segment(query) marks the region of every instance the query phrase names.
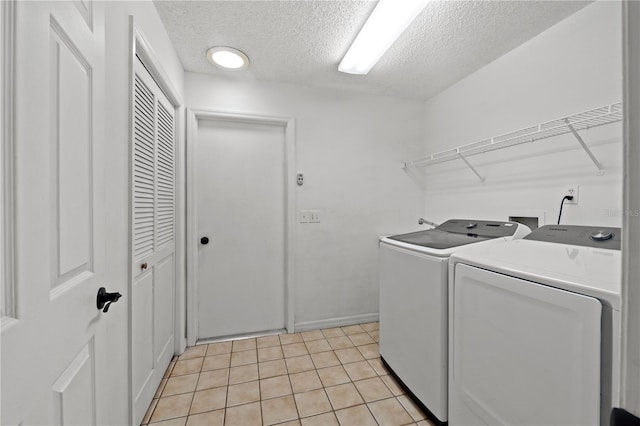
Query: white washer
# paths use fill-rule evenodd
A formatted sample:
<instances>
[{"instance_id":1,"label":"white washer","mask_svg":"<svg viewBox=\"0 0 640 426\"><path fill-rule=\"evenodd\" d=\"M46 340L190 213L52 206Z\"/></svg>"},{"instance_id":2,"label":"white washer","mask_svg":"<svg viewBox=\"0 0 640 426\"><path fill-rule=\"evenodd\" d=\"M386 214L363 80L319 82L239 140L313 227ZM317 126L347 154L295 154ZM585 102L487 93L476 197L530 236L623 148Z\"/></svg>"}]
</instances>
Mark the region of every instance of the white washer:
<instances>
[{"instance_id":1,"label":"white washer","mask_svg":"<svg viewBox=\"0 0 640 426\"><path fill-rule=\"evenodd\" d=\"M450 260L449 412L451 425L608 425L612 406L616 406L619 398L619 381L621 278L620 229L551 225L539 228L521 240L454 254Z\"/></svg>"},{"instance_id":2,"label":"white washer","mask_svg":"<svg viewBox=\"0 0 640 426\"><path fill-rule=\"evenodd\" d=\"M487 246L515 238L520 238L531 231L526 226L513 222L497 222L474 220L452 219L433 229L389 237L381 239L379 252L380 304L380 353L383 360L392 373L408 388L410 394L440 422L447 422L447 328L448 291L447 268L449 257L452 253L474 246Z\"/></svg>"}]
</instances>

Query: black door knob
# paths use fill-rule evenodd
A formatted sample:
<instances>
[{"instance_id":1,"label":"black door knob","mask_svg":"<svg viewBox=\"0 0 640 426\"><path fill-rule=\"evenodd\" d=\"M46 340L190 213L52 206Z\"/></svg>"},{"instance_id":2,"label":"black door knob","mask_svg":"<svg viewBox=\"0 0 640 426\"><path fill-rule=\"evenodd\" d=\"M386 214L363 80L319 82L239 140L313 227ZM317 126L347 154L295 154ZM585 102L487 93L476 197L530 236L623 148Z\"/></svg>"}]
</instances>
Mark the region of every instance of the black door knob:
<instances>
[{"instance_id":1,"label":"black door knob","mask_svg":"<svg viewBox=\"0 0 640 426\"><path fill-rule=\"evenodd\" d=\"M122 296L119 292L112 293L108 293L104 287L101 287L98 291L96 304L98 309L102 309L105 314L108 310L111 304L117 302Z\"/></svg>"},{"instance_id":2,"label":"black door knob","mask_svg":"<svg viewBox=\"0 0 640 426\"><path fill-rule=\"evenodd\" d=\"M207 237L202 237L200 241L202 243L200 244L207 245L209 242L209 238Z\"/></svg>"}]
</instances>

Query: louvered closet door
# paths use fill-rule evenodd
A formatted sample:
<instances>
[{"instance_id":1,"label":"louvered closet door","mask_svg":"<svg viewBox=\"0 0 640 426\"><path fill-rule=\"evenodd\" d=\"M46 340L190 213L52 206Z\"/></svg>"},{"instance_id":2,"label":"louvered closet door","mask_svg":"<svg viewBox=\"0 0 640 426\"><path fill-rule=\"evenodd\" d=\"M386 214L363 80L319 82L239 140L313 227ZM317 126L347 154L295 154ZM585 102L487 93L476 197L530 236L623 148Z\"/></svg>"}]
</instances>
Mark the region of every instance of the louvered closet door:
<instances>
[{"instance_id":1,"label":"louvered closet door","mask_svg":"<svg viewBox=\"0 0 640 426\"><path fill-rule=\"evenodd\" d=\"M132 315L132 383L135 400L135 423L140 424L174 352L174 297L175 291L174 226L175 210L174 109L141 62L137 59L135 66L133 122L132 215L132 252L133 256Z\"/></svg>"}]
</instances>

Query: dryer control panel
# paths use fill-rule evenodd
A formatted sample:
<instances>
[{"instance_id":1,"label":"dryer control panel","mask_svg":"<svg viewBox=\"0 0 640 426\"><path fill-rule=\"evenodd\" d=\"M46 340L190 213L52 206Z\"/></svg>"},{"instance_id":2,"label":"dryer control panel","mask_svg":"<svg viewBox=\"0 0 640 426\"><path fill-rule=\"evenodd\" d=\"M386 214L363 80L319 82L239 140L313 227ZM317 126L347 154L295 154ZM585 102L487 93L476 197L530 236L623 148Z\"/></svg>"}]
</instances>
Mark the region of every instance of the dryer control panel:
<instances>
[{"instance_id":1,"label":"dryer control panel","mask_svg":"<svg viewBox=\"0 0 640 426\"><path fill-rule=\"evenodd\" d=\"M620 250L621 242L621 228L588 226L566 225L547 225L536 229L523 239L548 242L600 248L616 250Z\"/></svg>"}]
</instances>

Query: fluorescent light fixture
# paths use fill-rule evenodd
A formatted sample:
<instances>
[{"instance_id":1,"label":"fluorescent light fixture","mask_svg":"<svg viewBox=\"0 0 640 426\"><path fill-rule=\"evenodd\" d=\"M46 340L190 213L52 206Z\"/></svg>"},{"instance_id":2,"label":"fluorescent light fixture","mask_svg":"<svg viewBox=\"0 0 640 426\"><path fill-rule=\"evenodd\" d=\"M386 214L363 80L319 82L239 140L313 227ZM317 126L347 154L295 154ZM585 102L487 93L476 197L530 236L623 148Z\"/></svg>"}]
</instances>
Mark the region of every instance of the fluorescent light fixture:
<instances>
[{"instance_id":1,"label":"fluorescent light fixture","mask_svg":"<svg viewBox=\"0 0 640 426\"><path fill-rule=\"evenodd\" d=\"M208 61L220 68L237 70L246 68L249 63L248 57L242 52L233 48L225 46L217 46L208 49L207 54Z\"/></svg>"},{"instance_id":2,"label":"fluorescent light fixture","mask_svg":"<svg viewBox=\"0 0 640 426\"><path fill-rule=\"evenodd\" d=\"M341 62L338 68L341 72L353 74L367 74L395 41L424 8L429 0L380 0Z\"/></svg>"}]
</instances>

